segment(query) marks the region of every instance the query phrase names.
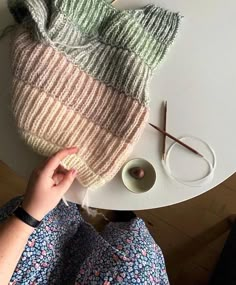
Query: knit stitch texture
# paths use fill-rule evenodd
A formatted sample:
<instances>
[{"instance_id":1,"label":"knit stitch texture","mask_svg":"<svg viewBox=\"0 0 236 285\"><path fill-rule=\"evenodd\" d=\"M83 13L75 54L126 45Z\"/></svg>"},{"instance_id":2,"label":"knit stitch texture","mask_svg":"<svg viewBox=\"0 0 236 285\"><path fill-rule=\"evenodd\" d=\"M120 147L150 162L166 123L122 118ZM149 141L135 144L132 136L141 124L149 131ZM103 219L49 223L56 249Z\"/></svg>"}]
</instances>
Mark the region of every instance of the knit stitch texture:
<instances>
[{"instance_id":1,"label":"knit stitch texture","mask_svg":"<svg viewBox=\"0 0 236 285\"><path fill-rule=\"evenodd\" d=\"M62 148L70 146L77 146L79 150L77 154L66 158L62 164L67 168L75 167L78 171L78 179L84 186L96 188L111 180L121 167L129 155L142 132L148 117L148 107L149 101L147 86L153 72L175 38L180 20L180 15L152 5L149 5L141 9L120 11L112 6L111 1L103 0L9 0L9 7L20 27L16 35L12 50L13 86L12 108L19 132L25 141L36 151L43 155L48 156Z\"/></svg>"}]
</instances>

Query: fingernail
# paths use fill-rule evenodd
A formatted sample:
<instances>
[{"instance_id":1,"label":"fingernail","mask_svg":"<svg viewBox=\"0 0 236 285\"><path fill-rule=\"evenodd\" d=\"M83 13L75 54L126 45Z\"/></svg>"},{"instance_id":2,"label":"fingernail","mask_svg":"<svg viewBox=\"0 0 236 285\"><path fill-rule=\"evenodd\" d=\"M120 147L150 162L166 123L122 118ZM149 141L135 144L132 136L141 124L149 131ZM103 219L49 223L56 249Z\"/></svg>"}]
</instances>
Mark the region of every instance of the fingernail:
<instances>
[{"instance_id":1,"label":"fingernail","mask_svg":"<svg viewBox=\"0 0 236 285\"><path fill-rule=\"evenodd\" d=\"M78 171L77 170L73 168L72 171L72 175L77 175Z\"/></svg>"},{"instance_id":2,"label":"fingernail","mask_svg":"<svg viewBox=\"0 0 236 285\"><path fill-rule=\"evenodd\" d=\"M76 148L77 149L79 148L76 146L69 146L71 147L66 147L67 150L71 150Z\"/></svg>"},{"instance_id":3,"label":"fingernail","mask_svg":"<svg viewBox=\"0 0 236 285\"><path fill-rule=\"evenodd\" d=\"M70 148L70 149L74 151L75 149L77 154L78 150L78 147L74 146Z\"/></svg>"}]
</instances>

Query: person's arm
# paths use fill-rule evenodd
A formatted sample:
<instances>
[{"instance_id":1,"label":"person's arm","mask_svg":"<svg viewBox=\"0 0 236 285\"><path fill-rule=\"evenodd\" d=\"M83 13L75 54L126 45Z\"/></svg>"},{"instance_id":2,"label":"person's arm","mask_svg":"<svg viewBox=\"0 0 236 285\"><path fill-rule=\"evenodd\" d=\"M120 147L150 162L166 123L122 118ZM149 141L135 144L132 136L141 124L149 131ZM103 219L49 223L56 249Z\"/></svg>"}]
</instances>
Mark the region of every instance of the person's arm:
<instances>
[{"instance_id":1,"label":"person's arm","mask_svg":"<svg viewBox=\"0 0 236 285\"><path fill-rule=\"evenodd\" d=\"M50 211L58 204L62 197L69 188L77 174L76 170L67 171L60 166L60 161L68 155L73 154L77 152L77 148L70 148L59 151L51 158L39 169L35 169L30 178L24 199L21 207L29 214L36 219L40 221ZM4 223L0 225L0 284L4 285L8 284L20 257L24 249L29 237L34 230L34 228L26 224L16 217L11 215Z\"/></svg>"},{"instance_id":2,"label":"person's arm","mask_svg":"<svg viewBox=\"0 0 236 285\"><path fill-rule=\"evenodd\" d=\"M6 222L0 226L0 284L8 284L9 281L12 275L18 261L23 251L28 239L30 235L33 231L33 228L20 221L17 217L11 216Z\"/></svg>"}]
</instances>

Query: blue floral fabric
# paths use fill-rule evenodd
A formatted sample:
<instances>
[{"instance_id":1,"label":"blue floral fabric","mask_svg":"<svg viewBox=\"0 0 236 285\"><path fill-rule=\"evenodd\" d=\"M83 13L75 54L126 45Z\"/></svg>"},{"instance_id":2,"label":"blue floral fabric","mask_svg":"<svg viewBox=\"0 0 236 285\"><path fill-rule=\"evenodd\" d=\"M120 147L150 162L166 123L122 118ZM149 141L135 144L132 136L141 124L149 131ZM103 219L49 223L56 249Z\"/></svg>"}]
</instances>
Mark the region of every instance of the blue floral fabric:
<instances>
[{"instance_id":1,"label":"blue floral fabric","mask_svg":"<svg viewBox=\"0 0 236 285\"><path fill-rule=\"evenodd\" d=\"M45 217L39 227L30 236L9 284L12 285L60 284L71 285L101 285L136 284L146 285L153 284L164 285L169 284L162 252L151 236L142 219L136 218L128 222L112 222L107 225L102 233L98 233L93 227L84 221L80 214L76 204L70 203L68 208L61 202L58 206ZM0 221L2 221L10 215L15 207L21 202L21 198L17 198L12 200L0 209Z\"/></svg>"}]
</instances>

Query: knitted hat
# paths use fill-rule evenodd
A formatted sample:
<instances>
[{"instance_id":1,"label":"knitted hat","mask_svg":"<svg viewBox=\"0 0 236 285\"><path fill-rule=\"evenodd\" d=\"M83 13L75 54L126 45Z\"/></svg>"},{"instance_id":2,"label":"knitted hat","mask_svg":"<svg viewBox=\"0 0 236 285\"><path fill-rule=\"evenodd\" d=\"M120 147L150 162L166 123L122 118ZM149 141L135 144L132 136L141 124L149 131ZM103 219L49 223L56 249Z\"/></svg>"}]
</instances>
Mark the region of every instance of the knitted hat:
<instances>
[{"instance_id":1,"label":"knitted hat","mask_svg":"<svg viewBox=\"0 0 236 285\"><path fill-rule=\"evenodd\" d=\"M19 132L25 141L36 151L43 155L47 156L64 147L75 146L79 149L78 153L67 158L62 163L67 168L75 167L78 171L78 179L84 186L97 187L112 179L129 155L142 132L148 117L148 103L147 84L154 70L165 54L168 47L172 42L178 29L180 19L180 15L152 5L147 6L142 9L119 11L107 0L9 0L9 6L10 10L21 27L17 34L14 42L12 59L13 73L13 94L12 105L14 114Z\"/></svg>"}]
</instances>

